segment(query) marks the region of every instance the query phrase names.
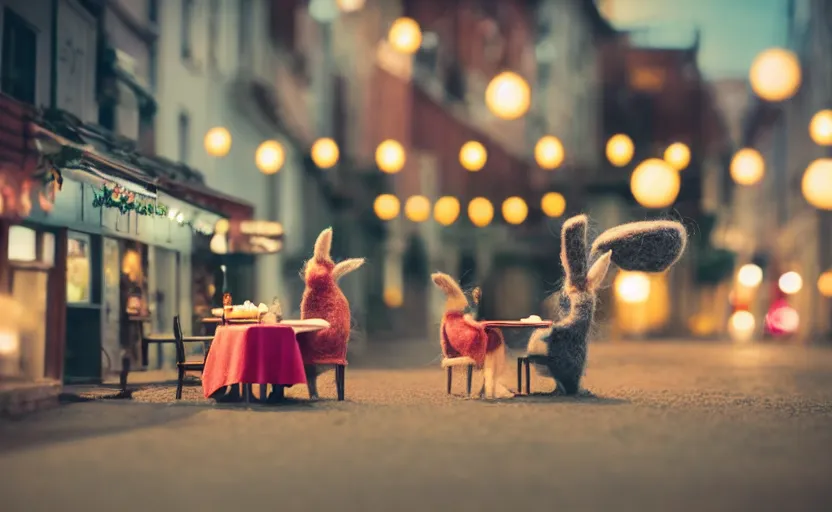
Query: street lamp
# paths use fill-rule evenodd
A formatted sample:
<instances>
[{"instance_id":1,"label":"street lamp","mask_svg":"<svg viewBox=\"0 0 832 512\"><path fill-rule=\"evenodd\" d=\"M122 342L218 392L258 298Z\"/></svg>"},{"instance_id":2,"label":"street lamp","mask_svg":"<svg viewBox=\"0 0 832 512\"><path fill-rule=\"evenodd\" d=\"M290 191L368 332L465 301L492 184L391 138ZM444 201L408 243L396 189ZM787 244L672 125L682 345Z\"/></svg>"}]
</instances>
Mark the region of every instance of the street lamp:
<instances>
[{"instance_id":1,"label":"street lamp","mask_svg":"<svg viewBox=\"0 0 832 512\"><path fill-rule=\"evenodd\" d=\"M755 184L761 180L765 171L765 163L761 154L756 150L752 148L743 148L736 152L730 164L730 174L734 181L739 185L750 186Z\"/></svg>"},{"instance_id":2,"label":"street lamp","mask_svg":"<svg viewBox=\"0 0 832 512\"><path fill-rule=\"evenodd\" d=\"M386 173L392 174L400 171L404 166L406 158L405 151L402 145L398 142L392 139L388 139L379 144L375 153L375 159L379 169Z\"/></svg>"},{"instance_id":3,"label":"street lamp","mask_svg":"<svg viewBox=\"0 0 832 512\"><path fill-rule=\"evenodd\" d=\"M818 290L823 297L832 298L832 270L827 270L820 275L818 279L817 286Z\"/></svg>"},{"instance_id":4,"label":"street lamp","mask_svg":"<svg viewBox=\"0 0 832 512\"><path fill-rule=\"evenodd\" d=\"M824 146L832 145L832 110L821 110L814 115L811 120L809 126L809 132L812 139L816 144Z\"/></svg>"},{"instance_id":5,"label":"street lamp","mask_svg":"<svg viewBox=\"0 0 832 512\"><path fill-rule=\"evenodd\" d=\"M232 139L229 131L223 127L214 127L207 132L204 138L204 146L208 154L215 157L224 157L229 153L232 143Z\"/></svg>"},{"instance_id":6,"label":"street lamp","mask_svg":"<svg viewBox=\"0 0 832 512\"><path fill-rule=\"evenodd\" d=\"M548 192L541 198L541 208L544 214L548 217L554 217L552 218L560 217L565 212L566 204L564 196L557 192Z\"/></svg>"},{"instance_id":7,"label":"street lamp","mask_svg":"<svg viewBox=\"0 0 832 512\"><path fill-rule=\"evenodd\" d=\"M487 152L484 146L480 143L476 141L468 141L460 148L459 158L460 164L467 170L473 172L481 170L484 166L487 160Z\"/></svg>"},{"instance_id":8,"label":"street lamp","mask_svg":"<svg viewBox=\"0 0 832 512\"><path fill-rule=\"evenodd\" d=\"M320 169L327 169L332 167L337 164L340 154L337 143L332 138L320 138L313 143L310 154L313 161Z\"/></svg>"},{"instance_id":9,"label":"street lamp","mask_svg":"<svg viewBox=\"0 0 832 512\"><path fill-rule=\"evenodd\" d=\"M779 102L792 98L799 88L802 80L799 60L793 52L780 48L771 48L760 53L753 62L750 70L749 77L752 89L760 98L772 102Z\"/></svg>"},{"instance_id":10,"label":"street lamp","mask_svg":"<svg viewBox=\"0 0 832 512\"><path fill-rule=\"evenodd\" d=\"M397 197L391 194L382 194L377 197L374 202L374 210L379 219L386 221L392 220L398 216L400 209L400 203Z\"/></svg>"},{"instance_id":11,"label":"street lamp","mask_svg":"<svg viewBox=\"0 0 832 512\"><path fill-rule=\"evenodd\" d=\"M451 196L443 196L438 199L434 205L434 219L441 225L448 226L454 223L458 217L461 209L459 201L455 198Z\"/></svg>"},{"instance_id":12,"label":"street lamp","mask_svg":"<svg viewBox=\"0 0 832 512\"><path fill-rule=\"evenodd\" d=\"M518 225L522 223L526 218L528 214L528 207L526 203L522 198L514 196L515 197L510 197L505 200L502 205L502 214L504 218L509 224Z\"/></svg>"},{"instance_id":13,"label":"street lamp","mask_svg":"<svg viewBox=\"0 0 832 512\"><path fill-rule=\"evenodd\" d=\"M476 197L469 202L468 209L468 215L472 223L477 227L484 227L490 224L493 218L494 212L493 206L489 200L483 197Z\"/></svg>"},{"instance_id":14,"label":"street lamp","mask_svg":"<svg viewBox=\"0 0 832 512\"><path fill-rule=\"evenodd\" d=\"M614 286L616 294L621 301L628 304L637 304L646 302L649 297L651 286L650 280L647 275L641 272L633 272L621 271L616 278Z\"/></svg>"},{"instance_id":15,"label":"street lamp","mask_svg":"<svg viewBox=\"0 0 832 512\"><path fill-rule=\"evenodd\" d=\"M506 71L499 74L492 79L485 90L485 102L490 111L496 116L502 119L509 120L517 119L525 115L529 108L531 99L531 91L527 81L515 72Z\"/></svg>"},{"instance_id":16,"label":"street lamp","mask_svg":"<svg viewBox=\"0 0 832 512\"><path fill-rule=\"evenodd\" d=\"M690 148L682 142L677 142L668 146L664 153L664 160L678 171L684 170L689 164L691 156Z\"/></svg>"},{"instance_id":17,"label":"street lamp","mask_svg":"<svg viewBox=\"0 0 832 512\"><path fill-rule=\"evenodd\" d=\"M797 293L802 289L803 281L801 276L797 272L789 271L780 276L778 283L778 287L783 293L791 295Z\"/></svg>"},{"instance_id":18,"label":"street lamp","mask_svg":"<svg viewBox=\"0 0 832 512\"><path fill-rule=\"evenodd\" d=\"M616 134L609 139L606 145L606 155L610 163L617 167L623 167L629 164L633 157L634 153L634 145L631 139L626 134Z\"/></svg>"},{"instance_id":19,"label":"street lamp","mask_svg":"<svg viewBox=\"0 0 832 512\"><path fill-rule=\"evenodd\" d=\"M644 207L656 209L671 206L676 199L680 191L680 181L679 172L662 159L650 158L639 164L633 172L631 178L631 191L637 202Z\"/></svg>"},{"instance_id":20,"label":"street lamp","mask_svg":"<svg viewBox=\"0 0 832 512\"><path fill-rule=\"evenodd\" d=\"M276 173L280 170L285 161L285 156L284 151L280 143L274 140L267 140L260 144L255 153L255 162L259 170L263 173L269 175Z\"/></svg>"},{"instance_id":21,"label":"street lamp","mask_svg":"<svg viewBox=\"0 0 832 512\"><path fill-rule=\"evenodd\" d=\"M762 282L763 272L759 266L755 264L745 264L739 270L737 276L737 281L743 286L749 288L753 288L757 286Z\"/></svg>"},{"instance_id":22,"label":"street lamp","mask_svg":"<svg viewBox=\"0 0 832 512\"><path fill-rule=\"evenodd\" d=\"M411 18L403 17L394 21L388 33L388 40L393 48L402 53L409 54L413 54L420 48L422 41L422 34L418 23Z\"/></svg>"},{"instance_id":23,"label":"street lamp","mask_svg":"<svg viewBox=\"0 0 832 512\"><path fill-rule=\"evenodd\" d=\"M383 300L386 306L390 308L400 308L403 304L403 294L401 289L397 287L386 287L383 292Z\"/></svg>"},{"instance_id":24,"label":"street lamp","mask_svg":"<svg viewBox=\"0 0 832 512\"><path fill-rule=\"evenodd\" d=\"M424 222L430 217L431 209L430 201L427 197L420 195L414 195L407 199L404 209L406 217L413 222Z\"/></svg>"},{"instance_id":25,"label":"street lamp","mask_svg":"<svg viewBox=\"0 0 832 512\"><path fill-rule=\"evenodd\" d=\"M807 168L802 179L801 187L803 195L807 202L816 208L824 210L832 210L832 158L821 158L813 161Z\"/></svg>"},{"instance_id":26,"label":"street lamp","mask_svg":"<svg viewBox=\"0 0 832 512\"><path fill-rule=\"evenodd\" d=\"M534 151L535 160L542 169L549 170L553 170L560 166L564 160L565 154L563 146L559 139L551 135L547 135L539 139L535 146Z\"/></svg>"}]
</instances>

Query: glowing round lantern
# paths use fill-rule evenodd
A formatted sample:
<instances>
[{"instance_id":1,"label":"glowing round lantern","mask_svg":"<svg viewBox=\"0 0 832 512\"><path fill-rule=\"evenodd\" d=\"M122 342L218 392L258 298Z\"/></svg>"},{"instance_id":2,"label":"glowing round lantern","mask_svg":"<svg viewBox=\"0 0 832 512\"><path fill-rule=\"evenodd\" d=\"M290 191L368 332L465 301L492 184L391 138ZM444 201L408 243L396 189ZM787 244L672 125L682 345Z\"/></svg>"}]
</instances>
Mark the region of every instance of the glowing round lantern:
<instances>
[{"instance_id":1,"label":"glowing round lantern","mask_svg":"<svg viewBox=\"0 0 832 512\"><path fill-rule=\"evenodd\" d=\"M281 168L285 161L285 155L281 144L274 140L267 140L260 144L255 153L255 162L258 168L262 173L270 175L278 172Z\"/></svg>"},{"instance_id":2,"label":"glowing round lantern","mask_svg":"<svg viewBox=\"0 0 832 512\"><path fill-rule=\"evenodd\" d=\"M473 172L481 170L485 165L487 158L487 153L485 147L480 143L476 141L468 141L460 148L459 158L460 164L467 170Z\"/></svg>"},{"instance_id":3,"label":"glowing round lantern","mask_svg":"<svg viewBox=\"0 0 832 512\"><path fill-rule=\"evenodd\" d=\"M398 142L392 139L388 139L379 144L375 153L375 158L377 165L383 172L392 174L400 171L404 166L406 157L403 146Z\"/></svg>"},{"instance_id":4,"label":"glowing round lantern","mask_svg":"<svg viewBox=\"0 0 832 512\"><path fill-rule=\"evenodd\" d=\"M626 134L615 134L607 141L606 148L606 155L609 162L616 167L623 167L629 164L633 157L634 153L634 145L631 139Z\"/></svg>"},{"instance_id":5,"label":"glowing round lantern","mask_svg":"<svg viewBox=\"0 0 832 512\"><path fill-rule=\"evenodd\" d=\"M820 275L817 283L818 291L825 297L832 297L832 270L827 270Z\"/></svg>"},{"instance_id":6,"label":"glowing round lantern","mask_svg":"<svg viewBox=\"0 0 832 512\"><path fill-rule=\"evenodd\" d=\"M566 204L564 196L557 192L548 192L541 198L541 208L544 214L549 217L560 217L565 212Z\"/></svg>"},{"instance_id":7,"label":"glowing round lantern","mask_svg":"<svg viewBox=\"0 0 832 512\"><path fill-rule=\"evenodd\" d=\"M683 170L690 164L691 152L687 145L686 144L679 142L671 144L665 151L663 159L679 172Z\"/></svg>"},{"instance_id":8,"label":"glowing round lantern","mask_svg":"<svg viewBox=\"0 0 832 512\"><path fill-rule=\"evenodd\" d=\"M649 296L651 287L650 279L642 272L634 272L620 271L616 277L614 287L616 295L622 302L630 304L636 304L646 302Z\"/></svg>"},{"instance_id":9,"label":"glowing round lantern","mask_svg":"<svg viewBox=\"0 0 832 512\"><path fill-rule=\"evenodd\" d=\"M525 115L530 106L531 92L529 85L520 75L509 71L501 73L494 77L488 85L485 92L485 102L490 111L496 116L502 119L509 120L517 119Z\"/></svg>"},{"instance_id":10,"label":"glowing round lantern","mask_svg":"<svg viewBox=\"0 0 832 512\"><path fill-rule=\"evenodd\" d=\"M563 145L559 139L551 135L547 135L539 139L534 148L534 154L536 162L542 169L549 170L555 169L563 163L565 155Z\"/></svg>"},{"instance_id":11,"label":"glowing round lantern","mask_svg":"<svg viewBox=\"0 0 832 512\"><path fill-rule=\"evenodd\" d=\"M403 17L394 21L388 33L388 41L394 49L402 53L409 54L415 53L421 45L422 41L422 33L419 25L414 19Z\"/></svg>"},{"instance_id":12,"label":"glowing round lantern","mask_svg":"<svg viewBox=\"0 0 832 512\"><path fill-rule=\"evenodd\" d=\"M477 227L485 227L492 221L494 214L494 210L492 204L488 199L481 197L473 198L467 207L468 215L472 223Z\"/></svg>"},{"instance_id":13,"label":"glowing round lantern","mask_svg":"<svg viewBox=\"0 0 832 512\"><path fill-rule=\"evenodd\" d=\"M509 224L518 225L522 223L526 218L528 214L528 207L525 201L521 197L508 197L502 204L502 214L504 218Z\"/></svg>"},{"instance_id":14,"label":"glowing round lantern","mask_svg":"<svg viewBox=\"0 0 832 512\"><path fill-rule=\"evenodd\" d=\"M750 70L749 77L752 89L759 97L767 101L777 102L789 99L796 93L801 83L801 70L799 60L793 52L779 48L771 48L760 53L753 62Z\"/></svg>"},{"instance_id":15,"label":"glowing round lantern","mask_svg":"<svg viewBox=\"0 0 832 512\"><path fill-rule=\"evenodd\" d=\"M737 281L743 286L749 288L753 288L757 286L762 282L763 272L759 266L754 264L746 264L741 267L737 275Z\"/></svg>"},{"instance_id":16,"label":"glowing round lantern","mask_svg":"<svg viewBox=\"0 0 832 512\"><path fill-rule=\"evenodd\" d=\"M232 142L231 134L225 127L214 127L207 132L204 138L204 146L208 154L215 157L224 157L229 153Z\"/></svg>"},{"instance_id":17,"label":"glowing round lantern","mask_svg":"<svg viewBox=\"0 0 832 512\"><path fill-rule=\"evenodd\" d=\"M382 194L377 197L374 202L374 210L379 219L387 221L394 219L398 216L400 209L400 202L396 196L389 194Z\"/></svg>"},{"instance_id":18,"label":"glowing round lantern","mask_svg":"<svg viewBox=\"0 0 832 512\"><path fill-rule=\"evenodd\" d=\"M339 149L337 144L332 138L323 138L316 140L311 149L311 157L314 163L321 169L327 169L333 167L339 161Z\"/></svg>"},{"instance_id":19,"label":"glowing round lantern","mask_svg":"<svg viewBox=\"0 0 832 512\"><path fill-rule=\"evenodd\" d=\"M650 158L639 164L633 172L631 178L631 191L638 203L647 208L664 208L672 205L678 196L681 184L679 174L676 170L663 160L655 158Z\"/></svg>"},{"instance_id":20,"label":"glowing round lantern","mask_svg":"<svg viewBox=\"0 0 832 512\"><path fill-rule=\"evenodd\" d=\"M431 207L429 199L426 196L416 195L407 199L404 209L406 217L413 222L424 222L430 217L431 211Z\"/></svg>"},{"instance_id":21,"label":"glowing round lantern","mask_svg":"<svg viewBox=\"0 0 832 512\"><path fill-rule=\"evenodd\" d=\"M816 113L811 119L809 127L809 132L812 139L816 144L825 146L832 145L832 110L823 110Z\"/></svg>"},{"instance_id":22,"label":"glowing round lantern","mask_svg":"<svg viewBox=\"0 0 832 512\"><path fill-rule=\"evenodd\" d=\"M337 5L339 9L343 12L348 13L355 12L361 9L365 5L365 0L337 0Z\"/></svg>"},{"instance_id":23,"label":"glowing round lantern","mask_svg":"<svg viewBox=\"0 0 832 512\"><path fill-rule=\"evenodd\" d=\"M443 196L438 199L434 205L434 219L440 224L444 226L448 226L454 223L460 214L461 207L459 202L456 198L449 196Z\"/></svg>"},{"instance_id":24,"label":"glowing round lantern","mask_svg":"<svg viewBox=\"0 0 832 512\"><path fill-rule=\"evenodd\" d=\"M832 210L832 159L828 158L822 158L814 161L808 166L802 179L802 192L804 197L808 203L816 208L824 210Z\"/></svg>"},{"instance_id":25,"label":"glowing round lantern","mask_svg":"<svg viewBox=\"0 0 832 512\"><path fill-rule=\"evenodd\" d=\"M737 184L748 186L753 185L760 181L764 174L765 170L765 163L761 154L756 150L752 148L742 148L734 156L730 164L730 173L732 178Z\"/></svg>"},{"instance_id":26,"label":"glowing round lantern","mask_svg":"<svg viewBox=\"0 0 832 512\"><path fill-rule=\"evenodd\" d=\"M785 273L779 278L778 283L779 289L784 293L789 295L798 293L802 288L803 283L802 278L797 272L791 271Z\"/></svg>"},{"instance_id":27,"label":"glowing round lantern","mask_svg":"<svg viewBox=\"0 0 832 512\"><path fill-rule=\"evenodd\" d=\"M383 300L386 306L390 308L400 308L403 304L403 294L401 289L397 287L389 287L384 289L383 296Z\"/></svg>"}]
</instances>

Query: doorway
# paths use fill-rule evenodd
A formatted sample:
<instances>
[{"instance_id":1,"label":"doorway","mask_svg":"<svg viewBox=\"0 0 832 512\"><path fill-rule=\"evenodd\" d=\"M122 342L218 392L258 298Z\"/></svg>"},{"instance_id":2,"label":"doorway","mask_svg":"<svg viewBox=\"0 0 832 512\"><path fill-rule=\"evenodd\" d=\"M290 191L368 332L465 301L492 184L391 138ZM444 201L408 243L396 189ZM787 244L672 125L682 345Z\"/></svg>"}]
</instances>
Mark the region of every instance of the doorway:
<instances>
[{"instance_id":1,"label":"doorway","mask_svg":"<svg viewBox=\"0 0 832 512\"><path fill-rule=\"evenodd\" d=\"M155 285L152 298L152 320L153 332L162 333L172 332L173 320L174 316L179 314L180 296L179 270L180 262L180 256L178 252L158 247L153 247L153 262L151 266ZM173 365L175 356L172 346L156 344L155 354L149 354L149 364L158 368Z\"/></svg>"},{"instance_id":2,"label":"doorway","mask_svg":"<svg viewBox=\"0 0 832 512\"><path fill-rule=\"evenodd\" d=\"M47 308L48 272L42 270L16 269L12 273L12 296L20 304L25 305L26 315L31 315L32 322L27 322L30 328L21 331L19 360L21 377L31 381L45 378Z\"/></svg>"}]
</instances>

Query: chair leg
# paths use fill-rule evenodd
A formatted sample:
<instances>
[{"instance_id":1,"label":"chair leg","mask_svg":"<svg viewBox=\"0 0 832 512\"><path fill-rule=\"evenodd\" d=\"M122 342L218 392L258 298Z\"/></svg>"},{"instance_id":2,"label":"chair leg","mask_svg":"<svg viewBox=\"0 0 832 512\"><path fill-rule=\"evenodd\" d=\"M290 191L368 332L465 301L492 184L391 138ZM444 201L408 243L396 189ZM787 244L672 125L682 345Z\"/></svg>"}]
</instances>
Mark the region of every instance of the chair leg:
<instances>
[{"instance_id":1,"label":"chair leg","mask_svg":"<svg viewBox=\"0 0 832 512\"><path fill-rule=\"evenodd\" d=\"M182 398L182 394L184 382L185 372L183 367L179 367L178 372L178 377L176 393L176 399L179 400Z\"/></svg>"},{"instance_id":2,"label":"chair leg","mask_svg":"<svg viewBox=\"0 0 832 512\"><path fill-rule=\"evenodd\" d=\"M526 388L526 392L529 396L531 394L530 381L530 362L528 358L526 358L525 360L524 358L525 374Z\"/></svg>"},{"instance_id":3,"label":"chair leg","mask_svg":"<svg viewBox=\"0 0 832 512\"><path fill-rule=\"evenodd\" d=\"M517 387L518 393L522 394L523 390L522 384L523 368L523 358L518 356L517 361Z\"/></svg>"},{"instance_id":4,"label":"chair leg","mask_svg":"<svg viewBox=\"0 0 832 512\"><path fill-rule=\"evenodd\" d=\"M336 365L336 379L337 401L344 401L345 397L345 365Z\"/></svg>"},{"instance_id":5,"label":"chair leg","mask_svg":"<svg viewBox=\"0 0 832 512\"><path fill-rule=\"evenodd\" d=\"M452 390L453 370L453 368L449 366L446 370L446 388L447 394L451 394Z\"/></svg>"},{"instance_id":6,"label":"chair leg","mask_svg":"<svg viewBox=\"0 0 832 512\"><path fill-rule=\"evenodd\" d=\"M473 365L468 365L467 368L467 378L466 385L467 395L465 395L470 397L471 393L472 386L473 370L474 369Z\"/></svg>"}]
</instances>

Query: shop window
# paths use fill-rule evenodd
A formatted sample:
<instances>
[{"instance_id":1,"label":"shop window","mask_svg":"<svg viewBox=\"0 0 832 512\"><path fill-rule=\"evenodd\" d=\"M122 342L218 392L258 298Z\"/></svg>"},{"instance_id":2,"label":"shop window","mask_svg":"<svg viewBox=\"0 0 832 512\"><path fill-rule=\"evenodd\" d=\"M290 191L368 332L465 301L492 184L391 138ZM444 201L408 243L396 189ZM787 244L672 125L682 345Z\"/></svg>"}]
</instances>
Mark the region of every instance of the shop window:
<instances>
[{"instance_id":1,"label":"shop window","mask_svg":"<svg viewBox=\"0 0 832 512\"><path fill-rule=\"evenodd\" d=\"M49 267L53 267L55 263L55 234L46 232L42 234L41 245L41 255L40 260Z\"/></svg>"},{"instance_id":2,"label":"shop window","mask_svg":"<svg viewBox=\"0 0 832 512\"><path fill-rule=\"evenodd\" d=\"M67 264L67 304L82 304L91 302L92 272L91 251L90 240L89 236L78 233L70 233L68 237Z\"/></svg>"},{"instance_id":3,"label":"shop window","mask_svg":"<svg viewBox=\"0 0 832 512\"><path fill-rule=\"evenodd\" d=\"M9 261L24 262L33 262L37 260L37 231L23 226L11 226L9 229L8 252L8 257Z\"/></svg>"}]
</instances>

